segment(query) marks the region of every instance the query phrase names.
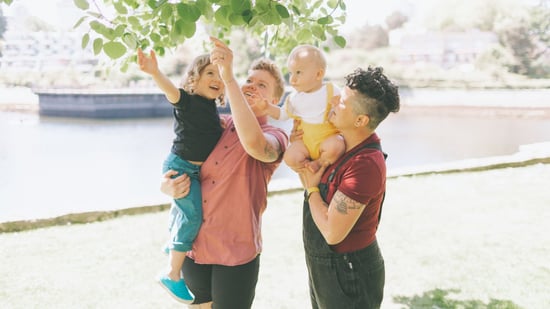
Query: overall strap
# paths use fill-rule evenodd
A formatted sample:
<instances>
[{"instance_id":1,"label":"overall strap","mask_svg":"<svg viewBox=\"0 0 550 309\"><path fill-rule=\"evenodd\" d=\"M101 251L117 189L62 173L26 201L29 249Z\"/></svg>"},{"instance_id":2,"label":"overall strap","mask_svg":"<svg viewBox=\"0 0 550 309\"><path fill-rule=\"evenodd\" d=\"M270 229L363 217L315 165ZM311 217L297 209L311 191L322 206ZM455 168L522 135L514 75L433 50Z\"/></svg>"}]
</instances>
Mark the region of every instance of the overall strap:
<instances>
[{"instance_id":1,"label":"overall strap","mask_svg":"<svg viewBox=\"0 0 550 309\"><path fill-rule=\"evenodd\" d=\"M384 160L385 159L387 158L387 154L382 151L381 146L378 142L376 142L372 143L366 144L361 147L357 148L352 151L345 154L345 156L331 173L328 178L328 182L332 182L333 179L336 173L343 164L345 163L352 157L360 151L367 148L376 149L382 152L384 156Z\"/></svg>"},{"instance_id":2,"label":"overall strap","mask_svg":"<svg viewBox=\"0 0 550 309\"><path fill-rule=\"evenodd\" d=\"M331 83L327 83L326 86L327 93L326 102L326 106L324 118L324 121L328 121L328 117L332 108L331 99L332 101L333 93L334 93L333 88L333 84Z\"/></svg>"}]
</instances>

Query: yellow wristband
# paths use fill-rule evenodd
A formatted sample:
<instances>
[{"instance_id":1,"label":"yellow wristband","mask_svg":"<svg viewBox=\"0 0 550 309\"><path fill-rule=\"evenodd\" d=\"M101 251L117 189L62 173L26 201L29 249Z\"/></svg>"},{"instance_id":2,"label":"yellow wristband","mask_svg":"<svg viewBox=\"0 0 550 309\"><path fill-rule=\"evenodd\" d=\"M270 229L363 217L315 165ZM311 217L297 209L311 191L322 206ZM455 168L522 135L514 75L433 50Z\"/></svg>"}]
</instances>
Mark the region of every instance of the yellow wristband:
<instances>
[{"instance_id":1,"label":"yellow wristband","mask_svg":"<svg viewBox=\"0 0 550 309\"><path fill-rule=\"evenodd\" d=\"M308 203L311 196L314 192L320 192L319 188L317 187L311 187L307 188L307 199Z\"/></svg>"},{"instance_id":2,"label":"yellow wristband","mask_svg":"<svg viewBox=\"0 0 550 309\"><path fill-rule=\"evenodd\" d=\"M315 187L311 187L307 188L308 195L312 194L314 192L320 192L319 188L316 185Z\"/></svg>"}]
</instances>

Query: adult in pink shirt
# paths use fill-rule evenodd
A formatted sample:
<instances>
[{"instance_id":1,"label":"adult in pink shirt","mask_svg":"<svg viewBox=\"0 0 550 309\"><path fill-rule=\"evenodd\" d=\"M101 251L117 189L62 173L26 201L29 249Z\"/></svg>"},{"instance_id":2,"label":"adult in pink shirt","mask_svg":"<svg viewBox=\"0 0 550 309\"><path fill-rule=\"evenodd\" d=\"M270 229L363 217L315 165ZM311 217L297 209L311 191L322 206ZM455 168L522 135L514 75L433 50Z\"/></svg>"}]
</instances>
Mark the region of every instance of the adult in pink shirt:
<instances>
[{"instance_id":1,"label":"adult in pink shirt","mask_svg":"<svg viewBox=\"0 0 550 309\"><path fill-rule=\"evenodd\" d=\"M269 60L261 59L252 64L245 84L240 88L235 80L232 68L233 55L231 50L219 40L212 38L214 45L211 55L211 62L218 66L231 106L231 115L225 119L226 126L218 143L201 168L201 184L203 200L203 222L182 269L184 278L195 297L195 301L191 308L229 308L233 309L250 308L254 299L259 270L259 255L262 250L261 217L266 208L267 200L267 185L274 171L280 164L289 139L282 129L267 124L267 112L255 105L261 101L277 105L284 91L284 82L279 68ZM175 198L186 196L189 186L188 178L184 175L172 179L173 173L169 171L164 176L161 188L163 192Z\"/></svg>"}]
</instances>

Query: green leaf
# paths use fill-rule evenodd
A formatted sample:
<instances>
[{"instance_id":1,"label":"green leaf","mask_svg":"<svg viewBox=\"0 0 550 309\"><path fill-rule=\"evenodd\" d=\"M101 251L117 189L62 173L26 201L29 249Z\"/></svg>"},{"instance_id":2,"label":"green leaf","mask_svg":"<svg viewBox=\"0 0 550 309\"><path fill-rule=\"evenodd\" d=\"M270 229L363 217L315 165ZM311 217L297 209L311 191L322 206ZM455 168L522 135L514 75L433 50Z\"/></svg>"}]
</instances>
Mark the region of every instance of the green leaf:
<instances>
[{"instance_id":1,"label":"green leaf","mask_svg":"<svg viewBox=\"0 0 550 309\"><path fill-rule=\"evenodd\" d=\"M324 32L323 27L322 27L319 25L314 25L315 26L311 27L311 30L314 36L316 36L316 37L324 40L323 38L324 36Z\"/></svg>"},{"instance_id":2,"label":"green leaf","mask_svg":"<svg viewBox=\"0 0 550 309\"><path fill-rule=\"evenodd\" d=\"M333 22L333 18L330 16L324 16L326 17L319 18L317 21L318 24L324 25L329 24Z\"/></svg>"},{"instance_id":3,"label":"green leaf","mask_svg":"<svg viewBox=\"0 0 550 309\"><path fill-rule=\"evenodd\" d=\"M142 28L140 32L141 34L146 36L147 34L148 36L151 30L151 27L150 26L146 26Z\"/></svg>"},{"instance_id":4,"label":"green leaf","mask_svg":"<svg viewBox=\"0 0 550 309\"><path fill-rule=\"evenodd\" d=\"M100 38L96 38L93 42L93 49L94 55L98 55L100 53L103 46L103 40Z\"/></svg>"},{"instance_id":5,"label":"green leaf","mask_svg":"<svg viewBox=\"0 0 550 309\"><path fill-rule=\"evenodd\" d=\"M182 19L178 19L174 25L176 32L178 35L182 35L188 38L192 38L196 31L196 24L194 23L186 22L186 21Z\"/></svg>"},{"instance_id":6,"label":"green leaf","mask_svg":"<svg viewBox=\"0 0 550 309\"><path fill-rule=\"evenodd\" d=\"M143 50L147 49L150 45L150 42L146 39L144 39L139 42L139 47Z\"/></svg>"},{"instance_id":7,"label":"green leaf","mask_svg":"<svg viewBox=\"0 0 550 309\"><path fill-rule=\"evenodd\" d=\"M290 15L287 9L287 8L280 4L276 4L276 6L275 7L278 13L281 18L285 19L290 17Z\"/></svg>"},{"instance_id":8,"label":"green leaf","mask_svg":"<svg viewBox=\"0 0 550 309\"><path fill-rule=\"evenodd\" d=\"M215 19L220 25L230 27L231 25L231 23L229 21L230 10L229 10L227 6L221 6L214 14Z\"/></svg>"},{"instance_id":9,"label":"green leaf","mask_svg":"<svg viewBox=\"0 0 550 309\"><path fill-rule=\"evenodd\" d=\"M293 11L295 14L295 15L299 15L297 16L301 15L301 14L298 8L294 5L291 6L291 7Z\"/></svg>"},{"instance_id":10,"label":"green leaf","mask_svg":"<svg viewBox=\"0 0 550 309\"><path fill-rule=\"evenodd\" d=\"M311 40L312 34L310 30L303 28L299 30L296 37L299 42L307 42Z\"/></svg>"},{"instance_id":11,"label":"green leaf","mask_svg":"<svg viewBox=\"0 0 550 309\"><path fill-rule=\"evenodd\" d=\"M164 5L161 10L161 14L160 18L163 20L169 19L171 16L173 12L173 9L171 5Z\"/></svg>"},{"instance_id":12,"label":"green leaf","mask_svg":"<svg viewBox=\"0 0 550 309\"><path fill-rule=\"evenodd\" d=\"M84 49L85 49L88 44L90 39L90 36L87 32L82 38L81 44L81 48Z\"/></svg>"},{"instance_id":13,"label":"green leaf","mask_svg":"<svg viewBox=\"0 0 550 309\"><path fill-rule=\"evenodd\" d=\"M195 3L195 7L199 9L201 13L205 18L209 20L212 18L214 12L213 10L213 6L207 1L209 0L197 0Z\"/></svg>"},{"instance_id":14,"label":"green leaf","mask_svg":"<svg viewBox=\"0 0 550 309\"><path fill-rule=\"evenodd\" d=\"M345 38L341 36L334 36L333 38L334 42L340 47L343 48L346 46L346 42L347 43Z\"/></svg>"},{"instance_id":15,"label":"green leaf","mask_svg":"<svg viewBox=\"0 0 550 309\"><path fill-rule=\"evenodd\" d=\"M253 16L253 12L250 10L244 10L241 15L243 20L246 24L250 24L251 19L252 21Z\"/></svg>"},{"instance_id":16,"label":"green leaf","mask_svg":"<svg viewBox=\"0 0 550 309\"><path fill-rule=\"evenodd\" d=\"M125 33L122 38L123 41L129 49L134 50L137 48L137 41L134 35L129 33Z\"/></svg>"},{"instance_id":17,"label":"green leaf","mask_svg":"<svg viewBox=\"0 0 550 309\"><path fill-rule=\"evenodd\" d=\"M89 4L87 0L74 0L74 2L75 6L82 10L87 10L89 8Z\"/></svg>"},{"instance_id":18,"label":"green leaf","mask_svg":"<svg viewBox=\"0 0 550 309\"><path fill-rule=\"evenodd\" d=\"M242 25L246 24L246 22L243 17L243 16L239 14L231 13L229 16L229 22L233 25Z\"/></svg>"},{"instance_id":19,"label":"green leaf","mask_svg":"<svg viewBox=\"0 0 550 309\"><path fill-rule=\"evenodd\" d=\"M115 37L121 37L124 33L127 26L125 25L127 24L120 24L114 29L113 33Z\"/></svg>"},{"instance_id":20,"label":"green leaf","mask_svg":"<svg viewBox=\"0 0 550 309\"><path fill-rule=\"evenodd\" d=\"M161 37L160 35L156 33L152 33L150 36L151 40L155 43L160 42L162 38Z\"/></svg>"},{"instance_id":21,"label":"green leaf","mask_svg":"<svg viewBox=\"0 0 550 309\"><path fill-rule=\"evenodd\" d=\"M129 12L122 2L114 2L113 5L118 14L125 15Z\"/></svg>"},{"instance_id":22,"label":"green leaf","mask_svg":"<svg viewBox=\"0 0 550 309\"><path fill-rule=\"evenodd\" d=\"M150 8L155 9L158 7L157 1L155 0L148 0L147 3L147 4Z\"/></svg>"},{"instance_id":23,"label":"green leaf","mask_svg":"<svg viewBox=\"0 0 550 309\"><path fill-rule=\"evenodd\" d=\"M178 3L176 7L178 15L182 18L186 20L188 22L195 22L200 18L201 14L201 12L199 8L195 5L188 4L184 3Z\"/></svg>"},{"instance_id":24,"label":"green leaf","mask_svg":"<svg viewBox=\"0 0 550 309\"><path fill-rule=\"evenodd\" d=\"M140 28L141 24L139 20L139 19L134 16L130 16L129 18L128 16L128 22L132 27L136 28Z\"/></svg>"},{"instance_id":25,"label":"green leaf","mask_svg":"<svg viewBox=\"0 0 550 309\"><path fill-rule=\"evenodd\" d=\"M122 43L118 42L111 41L104 44L103 47L104 52L112 59L117 59L124 55L126 53L127 49Z\"/></svg>"},{"instance_id":26,"label":"green leaf","mask_svg":"<svg viewBox=\"0 0 550 309\"><path fill-rule=\"evenodd\" d=\"M336 8L338 5L340 1L338 0L329 0L327 3L328 7L332 9Z\"/></svg>"},{"instance_id":27,"label":"green leaf","mask_svg":"<svg viewBox=\"0 0 550 309\"><path fill-rule=\"evenodd\" d=\"M77 21L73 27L73 29L75 29L81 25L83 21L84 22L88 17L89 16L84 16L82 17Z\"/></svg>"},{"instance_id":28,"label":"green leaf","mask_svg":"<svg viewBox=\"0 0 550 309\"><path fill-rule=\"evenodd\" d=\"M240 14L244 11L246 10L250 10L252 5L250 0L231 0L230 6L232 11L235 13Z\"/></svg>"}]
</instances>

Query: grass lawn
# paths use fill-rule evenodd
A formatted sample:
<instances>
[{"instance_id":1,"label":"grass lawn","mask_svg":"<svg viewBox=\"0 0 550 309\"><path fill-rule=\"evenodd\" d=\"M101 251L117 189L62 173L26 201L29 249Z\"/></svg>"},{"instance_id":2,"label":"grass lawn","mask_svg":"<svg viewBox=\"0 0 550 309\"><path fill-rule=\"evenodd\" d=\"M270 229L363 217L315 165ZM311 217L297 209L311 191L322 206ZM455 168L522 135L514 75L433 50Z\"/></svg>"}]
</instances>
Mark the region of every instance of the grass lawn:
<instances>
[{"instance_id":1,"label":"grass lawn","mask_svg":"<svg viewBox=\"0 0 550 309\"><path fill-rule=\"evenodd\" d=\"M478 172L395 178L388 180L388 192L378 236L386 264L386 284L383 308L512 308L541 309L550 308L550 221L550 165L539 164L518 168L509 168ZM181 308L152 280L168 261L160 250L167 237L167 212L122 217L112 220L82 225L60 226L16 233L0 233L0 308ZM254 308L309 308L307 277L301 241L301 192L270 196L263 223L264 249Z\"/></svg>"}]
</instances>

